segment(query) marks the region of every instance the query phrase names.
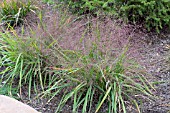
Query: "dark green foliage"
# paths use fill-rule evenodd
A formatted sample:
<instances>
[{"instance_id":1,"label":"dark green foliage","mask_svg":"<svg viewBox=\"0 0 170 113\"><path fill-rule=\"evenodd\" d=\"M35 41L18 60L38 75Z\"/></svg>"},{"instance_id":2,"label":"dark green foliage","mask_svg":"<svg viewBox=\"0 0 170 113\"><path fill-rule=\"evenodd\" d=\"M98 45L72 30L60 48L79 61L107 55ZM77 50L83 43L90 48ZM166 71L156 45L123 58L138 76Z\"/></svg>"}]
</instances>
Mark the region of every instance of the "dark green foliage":
<instances>
[{"instance_id":1,"label":"dark green foliage","mask_svg":"<svg viewBox=\"0 0 170 113\"><path fill-rule=\"evenodd\" d=\"M74 13L83 14L90 13L95 14L99 11L106 12L115 16L119 15L119 17L126 19L131 22L136 23L144 23L144 24L148 31L154 29L159 33L161 29L166 26L169 26L170 20L170 0L60 0L60 2L63 2L69 4L69 6Z\"/></svg>"},{"instance_id":2,"label":"dark green foliage","mask_svg":"<svg viewBox=\"0 0 170 113\"><path fill-rule=\"evenodd\" d=\"M121 15L126 16L130 21L135 22L144 22L145 26L149 31L153 28L156 29L157 32L165 26L169 25L170 21L170 1L168 0L129 0L120 8L121 12Z\"/></svg>"},{"instance_id":3,"label":"dark green foliage","mask_svg":"<svg viewBox=\"0 0 170 113\"><path fill-rule=\"evenodd\" d=\"M73 11L75 13L82 14L91 13L95 14L93 13L97 13L98 10L104 10L106 12L110 12L115 11L114 6L113 8L114 4L113 0L58 0L61 2L65 2L63 3L69 4L69 6L72 12Z\"/></svg>"},{"instance_id":4,"label":"dark green foliage","mask_svg":"<svg viewBox=\"0 0 170 113\"><path fill-rule=\"evenodd\" d=\"M17 88L13 88L10 90L9 91L10 87L9 85L6 85L1 87L0 85L0 95L3 95L12 96L17 99L18 99L17 92Z\"/></svg>"}]
</instances>

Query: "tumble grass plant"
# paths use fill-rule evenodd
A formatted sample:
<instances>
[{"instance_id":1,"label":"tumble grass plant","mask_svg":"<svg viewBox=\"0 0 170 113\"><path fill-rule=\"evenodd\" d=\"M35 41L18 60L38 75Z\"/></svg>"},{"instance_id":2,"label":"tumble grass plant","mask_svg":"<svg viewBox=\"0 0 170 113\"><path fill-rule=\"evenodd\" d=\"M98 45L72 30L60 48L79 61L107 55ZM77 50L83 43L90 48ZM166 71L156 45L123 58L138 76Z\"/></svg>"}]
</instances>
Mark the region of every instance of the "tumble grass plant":
<instances>
[{"instance_id":1,"label":"tumble grass plant","mask_svg":"<svg viewBox=\"0 0 170 113\"><path fill-rule=\"evenodd\" d=\"M1 63L2 61L1 67L5 67L5 69L4 70L0 72L1 76L1 82L2 80L5 84L2 85L6 86L4 85L8 85L10 86L9 91L12 91L13 85L13 84L18 85L18 89L20 89L20 93L22 93L22 89L21 91L23 85L28 85L29 87L29 96L30 98L32 86L34 86L34 88L41 86L41 87L43 91L42 72L42 67L44 63L44 58L41 53L41 49L38 42L36 40L29 37L25 38L21 38L16 35L14 31L13 33L15 34L8 33L10 32L6 32L4 33L0 33L0 45Z\"/></svg>"},{"instance_id":2,"label":"tumble grass plant","mask_svg":"<svg viewBox=\"0 0 170 113\"><path fill-rule=\"evenodd\" d=\"M91 113L92 111L91 107L95 105L96 108L95 113L96 113L100 110L101 106L106 102L108 103L108 113L115 113L120 112L127 113L126 108L127 106L126 101L129 101L135 105L136 105L137 111L140 112L137 99L139 95L143 95L147 96L152 97L152 94L150 88L153 88L151 84L147 80L144 76L143 72L137 71L141 69L130 62L126 57L126 47L124 52L117 57L110 55L109 50L107 54L102 54L95 46L90 53L84 56L81 52L71 51L63 51L62 54L67 57L68 61L67 66L59 67L55 67L51 68L51 70L57 78L57 81L51 82L48 88L43 94L43 96L47 95L51 96L50 100L61 92L65 93L64 94L56 111L58 113L66 103L69 99L73 100L72 112L75 113L81 109L82 113Z\"/></svg>"},{"instance_id":3,"label":"tumble grass plant","mask_svg":"<svg viewBox=\"0 0 170 113\"><path fill-rule=\"evenodd\" d=\"M82 113L88 113L99 112L103 104L106 103L108 104L108 112L113 113L122 112L126 113L127 103L128 102L135 105L138 112L140 112L140 109L138 105L140 98L147 96L153 97L150 88L153 88L151 84L146 80L144 70L134 62L130 62L131 60L126 56L127 54L128 47L125 47L123 52L117 51L121 54L117 55L114 55L114 48L123 46L128 41L126 33L122 28L118 28L112 21L106 20L104 24L96 19L91 19L89 18L88 22L80 21L75 21L67 24L67 19L64 12L63 15L48 18L47 25L46 29L48 32L43 34L42 39L46 35L50 41L49 52L51 53L51 57L48 58L51 63L50 67L46 69L49 73L51 75L47 77L51 81L46 84L45 91L41 93L42 97L46 96L50 96L49 102L55 98L53 97L58 97L62 96L60 103L57 108L56 113L60 112L65 104L72 99L73 104L72 109L73 113L79 112L80 109ZM63 21L57 21L61 19L58 17L64 18ZM95 111L93 111L92 107L96 107ZM44 30L40 32L42 36ZM64 24L59 24L63 22Z\"/></svg>"}]
</instances>

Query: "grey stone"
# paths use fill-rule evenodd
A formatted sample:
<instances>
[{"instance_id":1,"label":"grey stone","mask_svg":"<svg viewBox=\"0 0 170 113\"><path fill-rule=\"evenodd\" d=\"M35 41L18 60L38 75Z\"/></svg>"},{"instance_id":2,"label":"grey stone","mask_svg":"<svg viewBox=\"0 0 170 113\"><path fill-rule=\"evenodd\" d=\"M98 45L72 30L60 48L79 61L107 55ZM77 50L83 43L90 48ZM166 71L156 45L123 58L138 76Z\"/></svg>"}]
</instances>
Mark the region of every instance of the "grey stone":
<instances>
[{"instance_id":1,"label":"grey stone","mask_svg":"<svg viewBox=\"0 0 170 113\"><path fill-rule=\"evenodd\" d=\"M9 97L2 95L0 95L0 113L41 113L39 112L27 105L21 102L19 102L19 101Z\"/></svg>"}]
</instances>

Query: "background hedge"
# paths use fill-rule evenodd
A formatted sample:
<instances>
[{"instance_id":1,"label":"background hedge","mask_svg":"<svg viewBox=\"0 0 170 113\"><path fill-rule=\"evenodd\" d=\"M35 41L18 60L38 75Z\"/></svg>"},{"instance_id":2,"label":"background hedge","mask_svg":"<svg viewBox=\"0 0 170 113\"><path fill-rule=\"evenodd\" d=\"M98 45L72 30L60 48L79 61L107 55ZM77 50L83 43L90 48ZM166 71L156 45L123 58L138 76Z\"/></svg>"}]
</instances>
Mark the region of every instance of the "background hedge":
<instances>
[{"instance_id":1,"label":"background hedge","mask_svg":"<svg viewBox=\"0 0 170 113\"><path fill-rule=\"evenodd\" d=\"M72 12L79 14L85 14L89 13L96 14L101 11L107 13L118 16L121 18L127 19L129 21L135 23L144 23L144 24L148 31L152 30L150 29L154 29L158 32L166 26L169 26L170 22L170 0L60 0L58 1L63 2L70 5L69 6L69 7Z\"/></svg>"}]
</instances>

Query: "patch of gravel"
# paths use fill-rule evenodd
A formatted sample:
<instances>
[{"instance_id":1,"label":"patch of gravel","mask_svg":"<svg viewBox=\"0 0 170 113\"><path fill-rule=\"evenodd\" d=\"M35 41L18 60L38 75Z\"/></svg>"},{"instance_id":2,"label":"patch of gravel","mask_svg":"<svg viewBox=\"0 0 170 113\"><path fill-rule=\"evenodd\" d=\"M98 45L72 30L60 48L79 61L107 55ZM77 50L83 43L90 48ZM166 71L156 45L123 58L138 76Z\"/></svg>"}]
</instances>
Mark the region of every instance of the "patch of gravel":
<instances>
[{"instance_id":1,"label":"patch of gravel","mask_svg":"<svg viewBox=\"0 0 170 113\"><path fill-rule=\"evenodd\" d=\"M145 102L143 105L143 112L146 113L166 113L170 112L170 58L169 60L170 54L170 38L167 34L167 37L164 39L159 39L152 41L152 44L145 48L142 54L143 54L143 63L149 74L150 73L154 78L151 80L149 81L154 82L158 81L161 82L155 85L156 91L154 91L154 96L155 94L158 98L153 101Z\"/></svg>"}]
</instances>

